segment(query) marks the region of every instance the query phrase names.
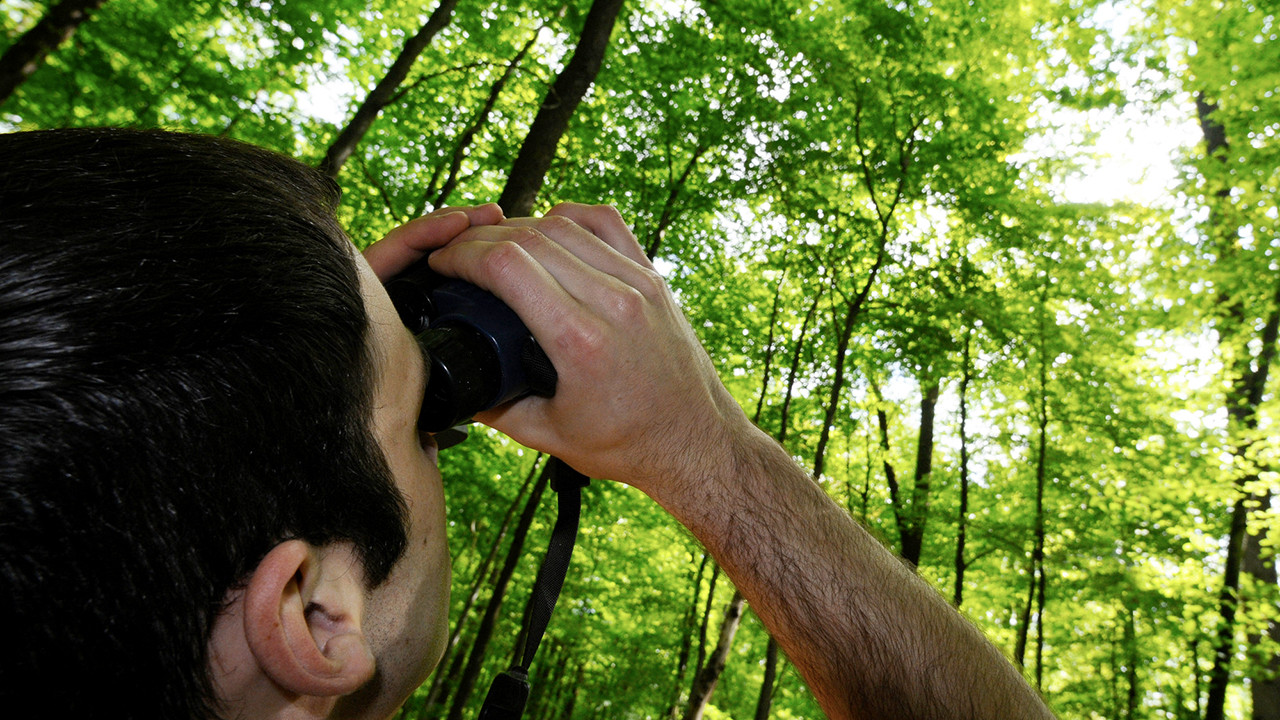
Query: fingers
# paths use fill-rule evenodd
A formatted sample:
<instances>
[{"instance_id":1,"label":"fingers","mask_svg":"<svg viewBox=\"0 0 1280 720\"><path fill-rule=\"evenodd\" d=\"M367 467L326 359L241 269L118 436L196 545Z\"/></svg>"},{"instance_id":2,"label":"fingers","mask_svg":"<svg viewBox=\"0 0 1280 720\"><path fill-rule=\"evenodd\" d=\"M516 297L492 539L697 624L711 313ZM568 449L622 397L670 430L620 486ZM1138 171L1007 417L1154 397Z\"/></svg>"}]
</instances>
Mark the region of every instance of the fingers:
<instances>
[{"instance_id":1,"label":"fingers","mask_svg":"<svg viewBox=\"0 0 1280 720\"><path fill-rule=\"evenodd\" d=\"M428 252L445 244L470 227L495 224L503 220L502 211L495 203L471 207L445 207L391 230L385 237L368 247L363 254L381 281L385 281L420 259Z\"/></svg>"},{"instance_id":2,"label":"fingers","mask_svg":"<svg viewBox=\"0 0 1280 720\"><path fill-rule=\"evenodd\" d=\"M539 225L525 221L471 229L463 236L463 240L438 253L431 263L437 271L453 275L455 270L474 283L485 285L492 282L501 287L503 277L518 272L516 265L531 262L540 266L574 298L591 303L602 289L611 291L641 283L644 271L582 228L563 218L554 218Z\"/></svg>"},{"instance_id":3,"label":"fingers","mask_svg":"<svg viewBox=\"0 0 1280 720\"><path fill-rule=\"evenodd\" d=\"M547 217L566 217L602 240L624 256L644 267L652 269L652 264L646 255L631 230L618 211L612 206L598 205L592 206L576 203L561 203L547 213Z\"/></svg>"}]
</instances>

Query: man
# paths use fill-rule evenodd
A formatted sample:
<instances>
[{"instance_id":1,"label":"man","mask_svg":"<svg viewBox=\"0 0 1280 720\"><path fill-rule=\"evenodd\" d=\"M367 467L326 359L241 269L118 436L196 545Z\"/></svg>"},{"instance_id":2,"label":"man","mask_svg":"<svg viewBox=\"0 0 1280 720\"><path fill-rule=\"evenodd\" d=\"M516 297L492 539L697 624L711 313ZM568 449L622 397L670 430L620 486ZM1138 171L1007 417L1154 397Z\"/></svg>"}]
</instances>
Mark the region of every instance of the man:
<instances>
[{"instance_id":1,"label":"man","mask_svg":"<svg viewBox=\"0 0 1280 720\"><path fill-rule=\"evenodd\" d=\"M314 171L263 151L210 138L113 131L77 131L0 139L0 406L0 596L19 643L2 664L5 706L38 696L56 717L386 717L439 662L447 619L449 567L434 443L415 429L425 371L420 349L400 323L380 283L431 251L433 268L492 290L522 316L560 373L555 398L527 398L477 418L531 447L557 455L587 475L626 482L645 492L694 533L730 574L832 717L1049 717L1046 709L999 653L913 574L851 521L731 399L666 287L615 210L565 204L541 219L504 220L495 206L443 210L411 222L356 257L333 220L334 189Z\"/></svg>"}]
</instances>

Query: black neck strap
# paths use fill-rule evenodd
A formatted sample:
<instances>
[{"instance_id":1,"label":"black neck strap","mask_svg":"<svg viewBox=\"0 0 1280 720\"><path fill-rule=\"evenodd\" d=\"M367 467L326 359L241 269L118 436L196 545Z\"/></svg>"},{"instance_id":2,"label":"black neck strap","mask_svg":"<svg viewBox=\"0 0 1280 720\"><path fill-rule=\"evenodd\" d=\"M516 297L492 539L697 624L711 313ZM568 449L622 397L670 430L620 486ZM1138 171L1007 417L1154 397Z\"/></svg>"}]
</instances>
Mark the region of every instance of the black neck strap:
<instances>
[{"instance_id":1,"label":"black neck strap","mask_svg":"<svg viewBox=\"0 0 1280 720\"><path fill-rule=\"evenodd\" d=\"M590 480L557 458L551 458L551 487L558 495L558 510L557 519L552 531L548 549L535 581L524 636L525 640L520 662L499 675L493 681L479 715L479 720L517 720L521 717L530 692L528 672L561 592L570 562L579 524L582 490Z\"/></svg>"}]
</instances>

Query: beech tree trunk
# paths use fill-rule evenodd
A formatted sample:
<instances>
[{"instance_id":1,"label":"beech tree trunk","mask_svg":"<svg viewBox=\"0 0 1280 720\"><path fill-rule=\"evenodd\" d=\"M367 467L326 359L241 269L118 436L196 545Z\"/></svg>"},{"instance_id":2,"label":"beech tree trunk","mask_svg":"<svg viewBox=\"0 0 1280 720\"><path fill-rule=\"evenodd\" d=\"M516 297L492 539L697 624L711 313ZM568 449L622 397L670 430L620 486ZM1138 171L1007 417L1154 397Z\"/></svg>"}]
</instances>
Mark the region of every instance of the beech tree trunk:
<instances>
[{"instance_id":1,"label":"beech tree trunk","mask_svg":"<svg viewBox=\"0 0 1280 720\"><path fill-rule=\"evenodd\" d=\"M1218 328L1220 355L1230 375L1230 389L1225 401L1236 469L1232 480L1237 493L1232 512L1222 586L1219 597L1219 623L1214 644L1214 663L1210 674L1205 711L1205 720L1222 720L1235 645L1236 619L1242 599L1241 571L1251 575L1260 587L1274 588L1277 582L1274 558L1263 557L1262 548L1268 540L1265 523L1256 536L1248 533L1250 514L1270 507L1271 495L1268 489L1258 489L1259 469L1251 453L1258 424L1257 410L1263 399L1280 331L1280 285L1277 286L1259 338L1262 347L1257 357L1251 357L1246 344L1254 321L1245 315L1243 299L1221 291L1218 300L1220 318ZM1253 720L1274 720L1280 716L1280 660L1274 657L1255 658L1249 669ZM1212 117L1217 106L1198 96L1195 101L1208 156L1225 164L1228 144L1225 128ZM1238 251L1239 229L1226 215L1223 206L1210 207L1209 231L1222 259L1229 260ZM1219 187L1214 192L1215 201L1224 205L1229 202L1231 187ZM1280 627L1271 620L1264 633L1280 641ZM1257 648L1262 635L1251 630L1248 645Z\"/></svg>"},{"instance_id":2,"label":"beech tree trunk","mask_svg":"<svg viewBox=\"0 0 1280 720\"><path fill-rule=\"evenodd\" d=\"M48 10L38 23L17 39L0 57L0 104L4 103L44 62L49 55L70 38L81 25L90 18L91 14L102 6L106 0L62 0Z\"/></svg>"},{"instance_id":3,"label":"beech tree trunk","mask_svg":"<svg viewBox=\"0 0 1280 720\"><path fill-rule=\"evenodd\" d=\"M1045 318L1047 298L1047 290L1042 287L1040 296L1038 352L1039 358L1039 391L1037 416L1038 442L1036 473L1036 486L1033 533L1033 547L1030 566L1028 595L1018 630L1015 658L1020 668L1025 667L1025 659L1034 602L1037 609L1034 615L1037 627L1036 646L1036 689L1042 688L1044 610L1046 586L1044 563L1045 531L1044 497L1047 467L1047 426L1049 421L1047 402L1047 369L1049 361L1047 355Z\"/></svg>"},{"instance_id":4,"label":"beech tree trunk","mask_svg":"<svg viewBox=\"0 0 1280 720\"><path fill-rule=\"evenodd\" d=\"M476 684L509 582L517 564L540 500L550 480L552 463L545 463L528 501L513 532L511 545L479 626L464 670L459 681L448 716L448 720L462 720L464 711Z\"/></svg>"},{"instance_id":5,"label":"beech tree trunk","mask_svg":"<svg viewBox=\"0 0 1280 720\"><path fill-rule=\"evenodd\" d=\"M677 661L676 675L670 702L663 717L679 718L680 695L685 685L697 622L698 610L702 584L706 569L711 560L709 555L704 553L693 581L693 596L685 614L681 647Z\"/></svg>"},{"instance_id":6,"label":"beech tree trunk","mask_svg":"<svg viewBox=\"0 0 1280 720\"><path fill-rule=\"evenodd\" d=\"M708 657L706 663L695 678L690 694L690 699L682 720L701 720L716 684L725 667L734 637L740 625L746 599L736 589L725 610L717 644Z\"/></svg>"},{"instance_id":7,"label":"beech tree trunk","mask_svg":"<svg viewBox=\"0 0 1280 720\"><path fill-rule=\"evenodd\" d=\"M522 217L530 214L562 138L576 109L592 84L602 64L616 19L625 0L595 0L589 10L576 49L543 101L518 154L498 203L508 217Z\"/></svg>"},{"instance_id":8,"label":"beech tree trunk","mask_svg":"<svg viewBox=\"0 0 1280 720\"><path fill-rule=\"evenodd\" d=\"M940 383L935 379L928 379L922 382L919 432L913 490L909 506L900 511L906 521L899 524L902 556L914 567L919 565L929 506L934 438L935 411L940 391Z\"/></svg>"},{"instance_id":9,"label":"beech tree trunk","mask_svg":"<svg viewBox=\"0 0 1280 720\"><path fill-rule=\"evenodd\" d=\"M542 457L540 453L535 459L519 492L506 511L489 551L476 570L471 588L446 646L446 654L441 660L439 667L448 667L447 671L442 672L438 669L433 675L431 686L416 715L417 720L425 720L436 705L442 703L447 699L449 691L455 687L467 655L459 650L458 645L473 608L484 588L495 586L502 570L493 566L502 545L511 527L511 523L525 493L536 477Z\"/></svg>"},{"instance_id":10,"label":"beech tree trunk","mask_svg":"<svg viewBox=\"0 0 1280 720\"><path fill-rule=\"evenodd\" d=\"M490 92L484 104L471 123L459 137L454 146L447 175L430 206L434 209L443 207L458 183L462 164L475 137L487 122L489 116L506 85L524 59L536 43L541 29L540 27L507 65L503 73L491 87Z\"/></svg>"},{"instance_id":11,"label":"beech tree trunk","mask_svg":"<svg viewBox=\"0 0 1280 720\"><path fill-rule=\"evenodd\" d=\"M779 648L776 640L770 637L766 650L766 659L763 679L753 720L768 720L772 699L777 678L777 668L779 660Z\"/></svg>"},{"instance_id":12,"label":"beech tree trunk","mask_svg":"<svg viewBox=\"0 0 1280 720\"><path fill-rule=\"evenodd\" d=\"M439 5L416 34L408 39L396 59L383 77L368 94L346 127L342 129L329 147L319 167L321 171L335 178L384 108L393 102L401 85L408 76L413 65L438 32L450 23L457 0L441 0Z\"/></svg>"},{"instance_id":13,"label":"beech tree trunk","mask_svg":"<svg viewBox=\"0 0 1280 720\"><path fill-rule=\"evenodd\" d=\"M967 567L965 556L969 499L969 457L967 427L967 394L972 375L971 342L972 330L966 330L963 348L962 374L959 392L960 433L960 476L957 542L954 565L955 573L953 603L956 608L962 606L965 571Z\"/></svg>"}]
</instances>

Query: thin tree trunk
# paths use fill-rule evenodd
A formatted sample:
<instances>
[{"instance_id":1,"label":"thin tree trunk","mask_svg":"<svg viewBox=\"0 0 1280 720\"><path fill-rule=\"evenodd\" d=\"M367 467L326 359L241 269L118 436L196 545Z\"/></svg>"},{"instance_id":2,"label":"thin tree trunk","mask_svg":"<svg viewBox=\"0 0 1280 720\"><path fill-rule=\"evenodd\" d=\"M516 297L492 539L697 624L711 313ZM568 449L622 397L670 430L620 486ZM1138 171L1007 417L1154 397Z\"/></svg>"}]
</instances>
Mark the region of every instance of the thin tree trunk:
<instances>
[{"instance_id":1,"label":"thin tree trunk","mask_svg":"<svg viewBox=\"0 0 1280 720\"><path fill-rule=\"evenodd\" d=\"M713 570L703 614L699 629L697 647L697 660L695 666L700 672L706 661L706 642L712 614L716 585L721 573L721 569L718 564L712 563Z\"/></svg>"},{"instance_id":2,"label":"thin tree trunk","mask_svg":"<svg viewBox=\"0 0 1280 720\"><path fill-rule=\"evenodd\" d=\"M820 480L825 461L825 452L830 436L830 430L834 422L844 384L845 358L854 325L861 309L862 301L866 297L865 293L859 296L859 301L848 303L846 315L839 336L835 360L835 373L829 393L828 402L815 454L814 478Z\"/></svg>"},{"instance_id":3,"label":"thin tree trunk","mask_svg":"<svg viewBox=\"0 0 1280 720\"><path fill-rule=\"evenodd\" d=\"M1036 488L1033 527L1033 548L1030 566L1028 595L1018 630L1015 659L1019 667L1025 667L1025 658L1033 607L1038 595L1040 612L1036 615L1037 623L1041 625L1044 599L1044 551L1045 539L1044 496L1046 467L1048 411L1047 406L1047 363L1045 340L1045 319L1047 292L1043 287L1040 296L1039 319L1039 392L1037 417L1038 433L1038 444L1036 474ZM1038 631L1037 656L1039 661L1043 627ZM1037 684L1039 685L1041 669L1037 666Z\"/></svg>"},{"instance_id":4,"label":"thin tree trunk","mask_svg":"<svg viewBox=\"0 0 1280 720\"><path fill-rule=\"evenodd\" d=\"M1260 550L1267 540L1265 523L1256 537L1248 534L1249 517L1254 508L1267 509L1271 501L1269 490L1252 491L1260 476L1251 452L1258 424L1257 411L1264 394L1280 328L1280 286L1277 286L1261 335L1262 349L1256 358L1249 357L1245 336L1252 324L1244 314L1242 299L1223 292L1218 297L1221 321L1218 331L1223 363L1231 374L1231 386L1226 403L1236 469L1233 483L1237 492L1229 530L1223 584L1219 597L1219 621L1205 707L1205 720L1222 720L1235 644L1236 618L1241 600L1241 570L1251 574L1261 586L1276 586L1274 559L1264 560ZM1250 667L1250 687L1254 720L1273 720L1280 716L1280 660L1272 656ZM1217 245L1218 258L1229 259L1236 253L1239 239L1238 227L1225 215L1231 189L1225 186L1214 191L1215 205L1210 208L1209 231ZM1207 102L1202 95L1195 98L1197 114L1206 144L1206 154L1217 162L1226 163L1225 152L1229 147L1224 127L1212 117L1218 106ZM1273 620L1265 631L1271 638L1280 638L1280 629ZM1250 647L1256 647L1262 636L1252 632L1248 638Z\"/></svg>"},{"instance_id":5,"label":"thin tree trunk","mask_svg":"<svg viewBox=\"0 0 1280 720\"><path fill-rule=\"evenodd\" d=\"M765 353L762 374L761 388L753 418L753 423L759 423L765 401L768 394L768 387L775 348L775 330L780 309L782 290L785 283L786 276L785 272L776 285L769 323L768 339L765 348Z\"/></svg>"},{"instance_id":6,"label":"thin tree trunk","mask_svg":"<svg viewBox=\"0 0 1280 720\"><path fill-rule=\"evenodd\" d=\"M651 233L646 244L646 255L651 260L655 257L661 245L665 232L676 217L676 206L681 192L702 156L709 150L710 146L702 143L695 150L678 179L672 181L657 224Z\"/></svg>"},{"instance_id":7,"label":"thin tree trunk","mask_svg":"<svg viewBox=\"0 0 1280 720\"><path fill-rule=\"evenodd\" d=\"M1255 658L1256 667L1260 670L1251 680L1251 692L1253 720L1280 720L1280 655L1270 651L1266 656ZM1257 535L1248 535L1243 550L1243 570L1253 577L1260 588L1270 588L1273 592L1278 584L1274 555L1264 555L1262 548L1267 539L1267 525L1263 523ZM1265 633L1274 647L1280 644L1280 626L1273 615L1268 619ZM1269 493L1257 493L1253 496L1258 505L1252 512L1261 514L1270 511L1272 498ZM1248 639L1248 647L1253 648L1264 647L1262 634L1252 632Z\"/></svg>"},{"instance_id":8,"label":"thin tree trunk","mask_svg":"<svg viewBox=\"0 0 1280 720\"><path fill-rule=\"evenodd\" d=\"M15 41L0 57L0 106L44 63L48 56L71 37L80 26L98 9L104 4L105 0L63 0L48 10L44 16L30 29Z\"/></svg>"},{"instance_id":9,"label":"thin tree trunk","mask_svg":"<svg viewBox=\"0 0 1280 720\"><path fill-rule=\"evenodd\" d=\"M442 673L438 671L434 674L431 687L416 716L417 720L425 720L429 711L447 698L449 690L456 686L466 655L457 649L471 612L483 588L493 586L501 573L501 568L493 568L494 562L510 528L515 511L537 474L542 457L540 453L535 459L516 497L509 505L490 548L474 574L474 580L447 644L445 657L441 659L440 666L448 666L447 672Z\"/></svg>"},{"instance_id":10,"label":"thin tree trunk","mask_svg":"<svg viewBox=\"0 0 1280 720\"><path fill-rule=\"evenodd\" d=\"M510 547L479 626L463 672L460 678L448 716L448 720L462 720L464 710L475 687L510 579L513 574L541 498L549 482L552 464L545 463L517 524L514 530Z\"/></svg>"},{"instance_id":11,"label":"thin tree trunk","mask_svg":"<svg viewBox=\"0 0 1280 720\"><path fill-rule=\"evenodd\" d=\"M895 521L901 534L904 520L901 513L900 490L895 469L890 458L891 450L888 429L887 413L884 408L884 401L875 387L879 403L876 410L882 456L882 464L890 494L890 500L894 513Z\"/></svg>"},{"instance_id":12,"label":"thin tree trunk","mask_svg":"<svg viewBox=\"0 0 1280 720\"><path fill-rule=\"evenodd\" d=\"M677 665L677 671L670 701L667 710L662 716L675 719L679 717L680 696L685 683L692 649L695 625L701 592L701 587L707 566L710 562L710 556L704 553L692 584L693 590L693 596L685 614L683 625L684 629Z\"/></svg>"},{"instance_id":13,"label":"thin tree trunk","mask_svg":"<svg viewBox=\"0 0 1280 720\"><path fill-rule=\"evenodd\" d=\"M576 669L575 678L572 687L572 691L564 704L559 716L560 720L572 720L574 714L577 698L582 685L582 681L584 673L584 665L579 664Z\"/></svg>"},{"instance_id":14,"label":"thin tree trunk","mask_svg":"<svg viewBox=\"0 0 1280 720\"><path fill-rule=\"evenodd\" d=\"M396 59L383 77L368 94L346 127L342 129L329 147L319 167L322 172L336 178L342 167L354 152L359 143L367 133L383 109L393 101L400 86L408 76L413 65L438 32L451 22L453 10L459 0L442 0L435 10L417 33L408 39Z\"/></svg>"},{"instance_id":15,"label":"thin tree trunk","mask_svg":"<svg viewBox=\"0 0 1280 720\"><path fill-rule=\"evenodd\" d=\"M577 107L594 81L602 64L616 19L625 0L595 0L587 14L577 47L545 98L520 149L498 203L509 217L529 216L554 159L557 148Z\"/></svg>"},{"instance_id":16,"label":"thin tree trunk","mask_svg":"<svg viewBox=\"0 0 1280 720\"><path fill-rule=\"evenodd\" d=\"M932 460L934 441L934 425L936 414L936 406L940 392L940 383L935 379L927 379L921 386L920 423L913 491L910 504L903 512L908 521L900 527L902 556L914 567L919 565L928 513L931 484Z\"/></svg>"},{"instance_id":17,"label":"thin tree trunk","mask_svg":"<svg viewBox=\"0 0 1280 720\"><path fill-rule=\"evenodd\" d=\"M716 684L725 667L732 643L741 621L745 599L736 589L725 610L717 644L694 681L690 694L690 699L682 720L701 720Z\"/></svg>"},{"instance_id":18,"label":"thin tree trunk","mask_svg":"<svg viewBox=\"0 0 1280 720\"><path fill-rule=\"evenodd\" d=\"M432 208L444 207L448 198L457 186L461 167L469 148L475 137L484 126L498 99L511 77L535 44L541 31L541 26L507 65L503 73L491 87L490 92L483 106L466 130L461 134L455 144L452 154L448 173L432 204Z\"/></svg>"},{"instance_id":19,"label":"thin tree trunk","mask_svg":"<svg viewBox=\"0 0 1280 720\"><path fill-rule=\"evenodd\" d=\"M781 410L781 417L778 431L776 438L780 444L784 444L787 438L789 427L789 412L803 349L803 340L816 313L822 295L820 291L815 295L812 303L804 318L788 371L787 385Z\"/></svg>"},{"instance_id":20,"label":"thin tree trunk","mask_svg":"<svg viewBox=\"0 0 1280 720\"><path fill-rule=\"evenodd\" d=\"M773 695L777 678L777 670L779 659L779 648L775 639L771 636L767 644L764 674L753 720L768 720Z\"/></svg>"},{"instance_id":21,"label":"thin tree trunk","mask_svg":"<svg viewBox=\"0 0 1280 720\"><path fill-rule=\"evenodd\" d=\"M972 375L971 346L971 330L967 330L964 338L962 375L959 392L960 428L960 479L957 541L954 565L955 571L955 580L953 596L953 603L956 608L961 607L963 599L964 577L966 568L965 549L969 508L969 457L967 427L967 394Z\"/></svg>"},{"instance_id":22,"label":"thin tree trunk","mask_svg":"<svg viewBox=\"0 0 1280 720\"><path fill-rule=\"evenodd\" d=\"M1133 720L1136 716L1139 692L1137 671L1138 657L1136 635L1136 610L1131 607L1127 607L1124 628L1124 641L1126 660L1126 668L1125 675L1127 682L1126 709L1125 716L1126 720Z\"/></svg>"}]
</instances>

